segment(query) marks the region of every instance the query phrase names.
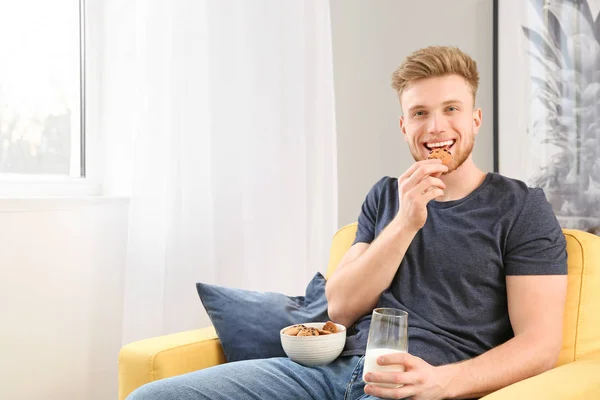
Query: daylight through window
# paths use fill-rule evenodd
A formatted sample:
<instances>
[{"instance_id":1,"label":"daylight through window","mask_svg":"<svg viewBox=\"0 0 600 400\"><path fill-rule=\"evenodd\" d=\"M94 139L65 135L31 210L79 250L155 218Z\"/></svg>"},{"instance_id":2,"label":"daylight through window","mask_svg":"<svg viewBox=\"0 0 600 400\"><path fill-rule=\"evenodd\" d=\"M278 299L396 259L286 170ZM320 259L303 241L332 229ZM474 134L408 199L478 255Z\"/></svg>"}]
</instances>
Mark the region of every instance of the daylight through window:
<instances>
[{"instance_id":1,"label":"daylight through window","mask_svg":"<svg viewBox=\"0 0 600 400\"><path fill-rule=\"evenodd\" d=\"M83 0L0 0L0 99L0 178L13 177L85 177L84 93Z\"/></svg>"}]
</instances>

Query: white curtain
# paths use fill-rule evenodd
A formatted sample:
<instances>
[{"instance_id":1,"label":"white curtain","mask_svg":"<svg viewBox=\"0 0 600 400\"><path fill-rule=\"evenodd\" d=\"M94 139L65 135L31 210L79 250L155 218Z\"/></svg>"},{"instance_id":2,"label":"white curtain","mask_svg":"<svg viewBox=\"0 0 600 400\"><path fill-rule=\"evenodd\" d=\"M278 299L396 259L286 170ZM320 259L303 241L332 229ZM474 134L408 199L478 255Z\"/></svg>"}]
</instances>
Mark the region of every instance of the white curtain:
<instances>
[{"instance_id":1,"label":"white curtain","mask_svg":"<svg viewBox=\"0 0 600 400\"><path fill-rule=\"evenodd\" d=\"M315 272L325 270L331 238L337 227L337 184L332 62L328 0L177 0L139 0L133 3L136 12L129 12L135 27L135 50L125 62L132 66L131 81L123 82L130 94L124 107L133 122L133 165L123 325L123 342L205 326L209 323L194 286L199 281L226 286L299 295Z\"/></svg>"}]
</instances>

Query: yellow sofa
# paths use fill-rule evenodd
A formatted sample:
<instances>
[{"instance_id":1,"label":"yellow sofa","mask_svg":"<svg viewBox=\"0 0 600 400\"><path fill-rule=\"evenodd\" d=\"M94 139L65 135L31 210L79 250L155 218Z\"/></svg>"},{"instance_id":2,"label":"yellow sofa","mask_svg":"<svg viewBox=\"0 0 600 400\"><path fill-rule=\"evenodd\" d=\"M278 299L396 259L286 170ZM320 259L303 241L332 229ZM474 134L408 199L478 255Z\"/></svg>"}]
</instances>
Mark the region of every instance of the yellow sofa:
<instances>
[{"instance_id":1,"label":"yellow sofa","mask_svg":"<svg viewBox=\"0 0 600 400\"><path fill-rule=\"evenodd\" d=\"M591 400L600 399L600 237L581 231L564 229L564 233L567 240L568 266L568 294L565 313L563 346L556 367L545 373L510 386L484 397L485 400L511 400L528 399L561 400L574 399ZM137 387L149 382L205 368L225 362L225 358L219 341L213 327L147 339L125 345L119 353L119 399L122 400ZM356 229L356 222L340 229L333 238L326 278L332 274L343 255L354 240Z\"/></svg>"}]
</instances>

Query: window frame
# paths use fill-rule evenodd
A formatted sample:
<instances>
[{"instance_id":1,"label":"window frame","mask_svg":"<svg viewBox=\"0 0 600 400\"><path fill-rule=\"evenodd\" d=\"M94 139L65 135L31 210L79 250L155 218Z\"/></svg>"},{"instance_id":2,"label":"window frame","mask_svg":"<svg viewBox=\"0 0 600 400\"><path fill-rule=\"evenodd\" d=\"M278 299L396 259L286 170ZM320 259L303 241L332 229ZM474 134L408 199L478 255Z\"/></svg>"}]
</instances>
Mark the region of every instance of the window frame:
<instances>
[{"instance_id":1,"label":"window frame","mask_svg":"<svg viewBox=\"0 0 600 400\"><path fill-rule=\"evenodd\" d=\"M99 22L89 23L93 21L101 21L101 18L95 18L101 15L102 10L100 2L92 2L88 5L86 0L78 0L79 10L79 44L80 60L79 64L80 78L80 145L80 177L16 174L4 173L0 174L0 197L66 197L97 196L101 194L100 143L98 139L98 134L100 103L99 92L100 62L100 51L99 40L101 33L101 27ZM91 11L87 6L92 6Z\"/></svg>"}]
</instances>

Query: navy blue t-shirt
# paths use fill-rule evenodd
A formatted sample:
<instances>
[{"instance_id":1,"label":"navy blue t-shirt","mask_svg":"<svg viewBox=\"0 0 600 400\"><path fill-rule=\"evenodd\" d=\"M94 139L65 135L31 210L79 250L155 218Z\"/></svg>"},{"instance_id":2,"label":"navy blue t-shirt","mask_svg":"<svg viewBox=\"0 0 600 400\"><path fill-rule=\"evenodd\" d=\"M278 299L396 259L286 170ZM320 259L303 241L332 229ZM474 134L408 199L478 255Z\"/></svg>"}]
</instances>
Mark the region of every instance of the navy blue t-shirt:
<instances>
[{"instance_id":1,"label":"navy blue t-shirt","mask_svg":"<svg viewBox=\"0 0 600 400\"><path fill-rule=\"evenodd\" d=\"M505 342L514 336L508 314L506 284L505 277L511 275L563 275L567 273L566 254L566 242L560 226L542 190L527 187L525 183L490 172L482 184L465 198L454 201L440 202L433 200L427 206L428 216L425 224L412 241L389 288L382 293L377 306L398 308L409 312L409 352L433 365L441 365L473 358ZM384 177L373 186L362 205L355 242L371 243L397 214L399 203L398 182L396 178ZM343 355L364 355L371 315L362 318L350 329Z\"/></svg>"}]
</instances>

